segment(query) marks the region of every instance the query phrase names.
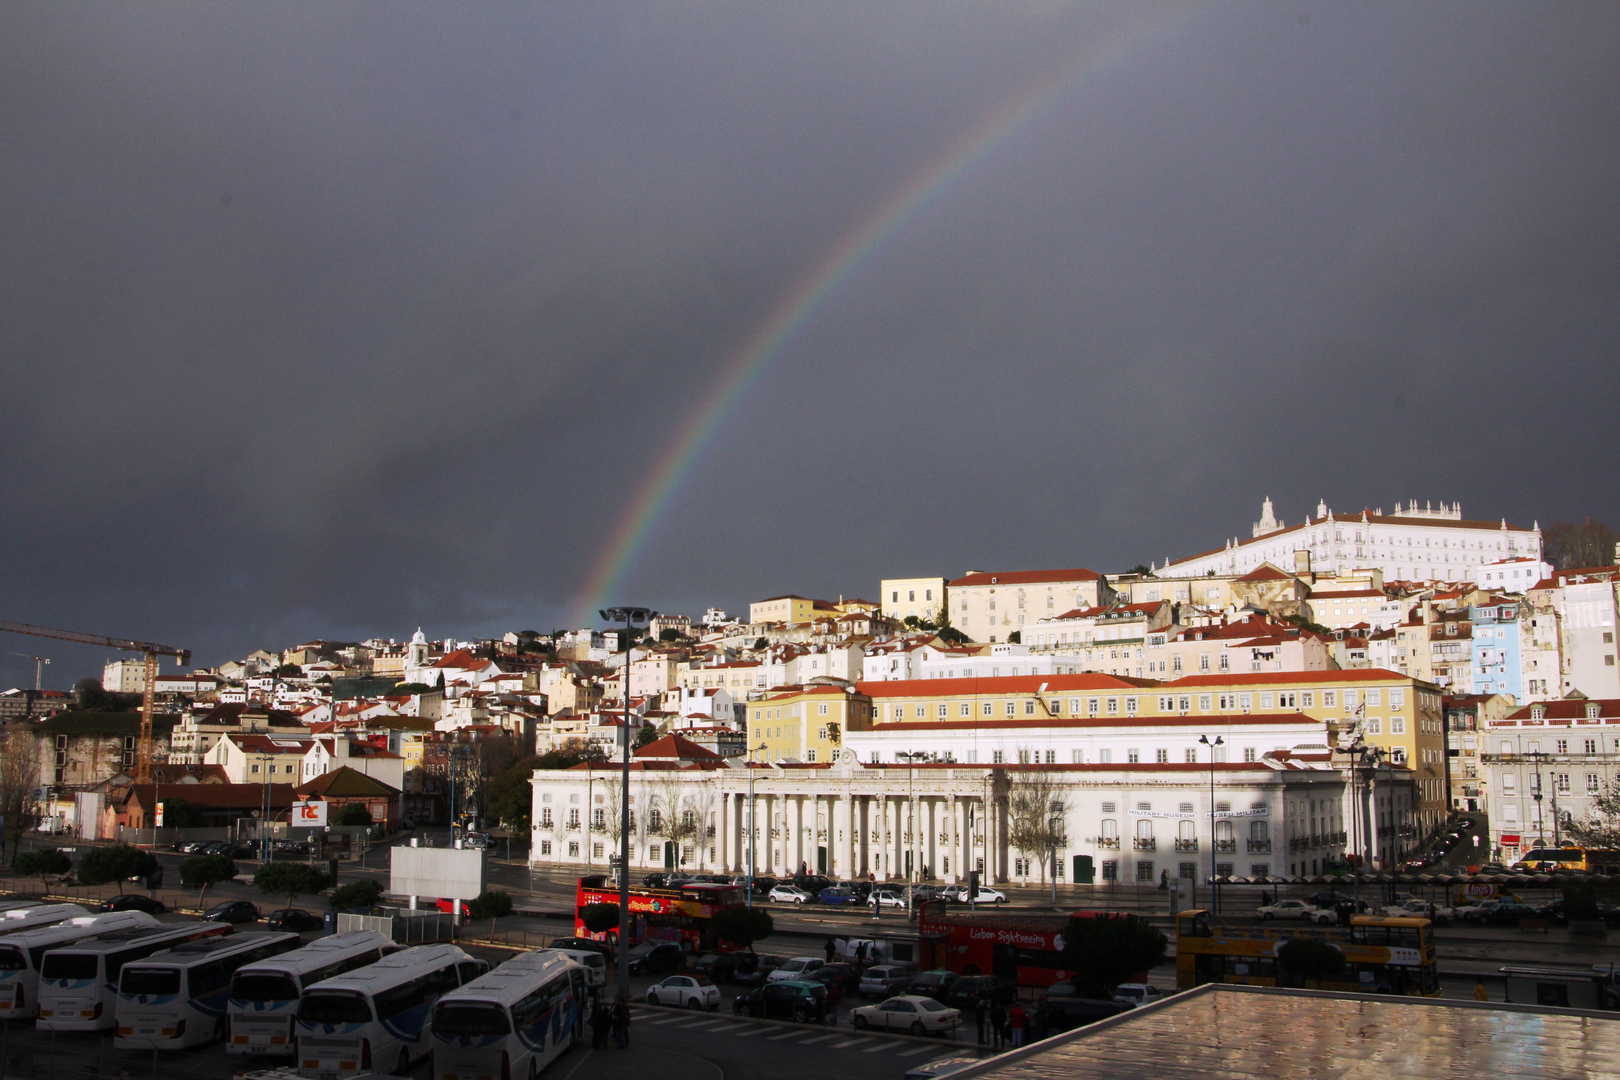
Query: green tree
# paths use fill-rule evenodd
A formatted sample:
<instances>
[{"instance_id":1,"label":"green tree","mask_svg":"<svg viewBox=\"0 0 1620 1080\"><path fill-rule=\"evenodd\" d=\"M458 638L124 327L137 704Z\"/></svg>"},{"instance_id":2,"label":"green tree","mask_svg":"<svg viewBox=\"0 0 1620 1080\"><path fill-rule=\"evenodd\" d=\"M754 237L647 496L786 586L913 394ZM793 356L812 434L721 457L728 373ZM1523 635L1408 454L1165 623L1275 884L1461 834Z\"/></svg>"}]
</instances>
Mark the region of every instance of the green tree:
<instances>
[{"instance_id":1,"label":"green tree","mask_svg":"<svg viewBox=\"0 0 1620 1080\"><path fill-rule=\"evenodd\" d=\"M1583 523L1556 522L1543 531L1543 552L1545 557L1560 569L1608 566L1614 564L1616 535L1607 525L1587 517Z\"/></svg>"},{"instance_id":2,"label":"green tree","mask_svg":"<svg viewBox=\"0 0 1620 1080\"><path fill-rule=\"evenodd\" d=\"M1069 919L1064 930L1063 965L1075 972L1074 981L1078 987L1084 987L1096 996L1109 997L1119 984L1162 963L1167 953L1168 941L1164 933L1139 916L1128 914Z\"/></svg>"},{"instance_id":3,"label":"green tree","mask_svg":"<svg viewBox=\"0 0 1620 1080\"><path fill-rule=\"evenodd\" d=\"M604 933L618 930L620 918L620 906L615 903L597 903L584 905L580 910L580 919L588 931L595 933Z\"/></svg>"},{"instance_id":4,"label":"green tree","mask_svg":"<svg viewBox=\"0 0 1620 1080\"><path fill-rule=\"evenodd\" d=\"M167 798L162 801L164 812L163 828L204 828L206 823L200 810L183 798Z\"/></svg>"},{"instance_id":5,"label":"green tree","mask_svg":"<svg viewBox=\"0 0 1620 1080\"><path fill-rule=\"evenodd\" d=\"M410 696L430 692L433 688L422 682L401 682L393 687L389 692L389 696Z\"/></svg>"},{"instance_id":6,"label":"green tree","mask_svg":"<svg viewBox=\"0 0 1620 1080\"><path fill-rule=\"evenodd\" d=\"M768 648L768 640L764 637L758 637L755 642L753 648L757 650L762 650Z\"/></svg>"},{"instance_id":7,"label":"green tree","mask_svg":"<svg viewBox=\"0 0 1620 1080\"><path fill-rule=\"evenodd\" d=\"M1342 952L1329 943L1309 938L1292 938L1277 949L1278 962L1286 972L1302 986L1306 980L1326 981L1337 977L1345 971L1345 959Z\"/></svg>"},{"instance_id":8,"label":"green tree","mask_svg":"<svg viewBox=\"0 0 1620 1080\"><path fill-rule=\"evenodd\" d=\"M332 824L338 826L370 826L374 824L374 820L370 811L366 806L356 803L348 803L338 808L332 819Z\"/></svg>"},{"instance_id":9,"label":"green tree","mask_svg":"<svg viewBox=\"0 0 1620 1080\"><path fill-rule=\"evenodd\" d=\"M634 746L635 749L639 749L657 740L659 736L657 729L651 725L645 725L638 730Z\"/></svg>"},{"instance_id":10,"label":"green tree","mask_svg":"<svg viewBox=\"0 0 1620 1080\"><path fill-rule=\"evenodd\" d=\"M295 678L303 676L303 670L299 665L290 663L281 665L274 670L273 676L284 678Z\"/></svg>"},{"instance_id":11,"label":"green tree","mask_svg":"<svg viewBox=\"0 0 1620 1080\"><path fill-rule=\"evenodd\" d=\"M64 852L52 846L20 853L13 859L12 868L14 872L27 876L37 875L41 879L42 890L48 892L49 888L46 875L62 875L72 869L71 858Z\"/></svg>"},{"instance_id":12,"label":"green tree","mask_svg":"<svg viewBox=\"0 0 1620 1080\"><path fill-rule=\"evenodd\" d=\"M679 630L673 627L667 627L660 632L658 641L666 643L681 640L683 636Z\"/></svg>"},{"instance_id":13,"label":"green tree","mask_svg":"<svg viewBox=\"0 0 1620 1080\"><path fill-rule=\"evenodd\" d=\"M513 900L507 892L496 890L488 890L481 893L468 904L469 916L476 919L489 919L491 923L491 934L493 937L496 920L511 913L513 909Z\"/></svg>"},{"instance_id":14,"label":"green tree","mask_svg":"<svg viewBox=\"0 0 1620 1080\"><path fill-rule=\"evenodd\" d=\"M383 892L381 884L374 880L360 880L336 888L330 893L329 904L335 910L368 910L377 904Z\"/></svg>"},{"instance_id":15,"label":"green tree","mask_svg":"<svg viewBox=\"0 0 1620 1080\"><path fill-rule=\"evenodd\" d=\"M260 867L254 874L253 883L260 891L269 895L284 895L288 897L287 904L291 907L298 894L318 894L330 886L330 880L325 873L308 864L295 862L271 862Z\"/></svg>"},{"instance_id":16,"label":"green tree","mask_svg":"<svg viewBox=\"0 0 1620 1080\"><path fill-rule=\"evenodd\" d=\"M199 889L198 909L203 907L207 890L211 885L237 878L238 870L235 861L226 854L193 855L180 863L179 872L182 885Z\"/></svg>"},{"instance_id":17,"label":"green tree","mask_svg":"<svg viewBox=\"0 0 1620 1080\"><path fill-rule=\"evenodd\" d=\"M486 803L489 813L505 827L520 835L526 835L530 828L532 797L532 773L542 766L540 757L530 755L515 760L490 781Z\"/></svg>"},{"instance_id":18,"label":"green tree","mask_svg":"<svg viewBox=\"0 0 1620 1080\"><path fill-rule=\"evenodd\" d=\"M1021 631L1012 631L1008 637L1008 642L1014 644L1021 644Z\"/></svg>"},{"instance_id":19,"label":"green tree","mask_svg":"<svg viewBox=\"0 0 1620 1080\"><path fill-rule=\"evenodd\" d=\"M774 931L774 922L770 912L761 907L734 906L722 909L715 914L711 925L716 936L740 948L747 948L755 942L769 936Z\"/></svg>"},{"instance_id":20,"label":"green tree","mask_svg":"<svg viewBox=\"0 0 1620 1080\"><path fill-rule=\"evenodd\" d=\"M1128 573L1144 577L1152 576L1153 572L1149 565L1137 563Z\"/></svg>"},{"instance_id":21,"label":"green tree","mask_svg":"<svg viewBox=\"0 0 1620 1080\"><path fill-rule=\"evenodd\" d=\"M83 884L93 886L116 882L121 895L124 882L134 878L146 878L159 869L159 864L152 854L128 845L120 844L108 847L91 849L80 858L77 870L78 879Z\"/></svg>"}]
</instances>

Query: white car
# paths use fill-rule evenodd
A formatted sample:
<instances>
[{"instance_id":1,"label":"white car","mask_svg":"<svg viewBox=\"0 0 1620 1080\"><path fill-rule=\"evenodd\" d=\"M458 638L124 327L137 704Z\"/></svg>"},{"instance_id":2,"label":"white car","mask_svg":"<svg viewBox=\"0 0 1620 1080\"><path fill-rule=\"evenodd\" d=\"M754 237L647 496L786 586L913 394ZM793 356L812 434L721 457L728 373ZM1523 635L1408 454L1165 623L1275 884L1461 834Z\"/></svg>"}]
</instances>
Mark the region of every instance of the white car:
<instances>
[{"instance_id":1,"label":"white car","mask_svg":"<svg viewBox=\"0 0 1620 1080\"><path fill-rule=\"evenodd\" d=\"M871 902L883 907L893 907L903 909L908 907L907 901L901 896L891 890L874 890Z\"/></svg>"},{"instance_id":2,"label":"white car","mask_svg":"<svg viewBox=\"0 0 1620 1080\"><path fill-rule=\"evenodd\" d=\"M1333 912L1318 908L1304 901L1295 899L1284 899L1272 904L1259 907L1256 912L1262 920L1281 919L1293 919L1326 925L1332 922L1334 918Z\"/></svg>"},{"instance_id":3,"label":"white car","mask_svg":"<svg viewBox=\"0 0 1620 1080\"><path fill-rule=\"evenodd\" d=\"M809 893L795 886L783 884L773 887L768 894L768 899L772 902L794 903L803 904L812 899Z\"/></svg>"},{"instance_id":4,"label":"white car","mask_svg":"<svg viewBox=\"0 0 1620 1080\"><path fill-rule=\"evenodd\" d=\"M1433 915L1430 914L1431 904L1427 901L1414 898L1399 904L1387 906L1382 909L1385 916L1396 917L1432 918L1436 923L1449 921L1456 917L1456 912L1451 906L1433 905Z\"/></svg>"},{"instance_id":5,"label":"white car","mask_svg":"<svg viewBox=\"0 0 1620 1080\"><path fill-rule=\"evenodd\" d=\"M820 957L799 956L791 958L771 972L766 978L766 983L808 978L816 971L825 966L825 960Z\"/></svg>"},{"instance_id":6,"label":"white car","mask_svg":"<svg viewBox=\"0 0 1620 1080\"><path fill-rule=\"evenodd\" d=\"M971 898L973 903L980 904L992 903L1003 904L1008 902L1006 895L995 889L981 886L977 894ZM963 902L967 902L966 890L964 890Z\"/></svg>"},{"instance_id":7,"label":"white car","mask_svg":"<svg viewBox=\"0 0 1620 1080\"><path fill-rule=\"evenodd\" d=\"M858 1007L852 1010L852 1024L858 1031L873 1028L881 1030L904 1031L917 1035L947 1032L959 1026L961 1019L959 1010L945 1006L928 997L904 995L894 997L875 1005Z\"/></svg>"},{"instance_id":8,"label":"white car","mask_svg":"<svg viewBox=\"0 0 1620 1080\"><path fill-rule=\"evenodd\" d=\"M647 994L647 1000L649 1005L669 1005L696 1010L717 1010L721 1002L721 990L707 975L673 975L650 987Z\"/></svg>"},{"instance_id":9,"label":"white car","mask_svg":"<svg viewBox=\"0 0 1620 1080\"><path fill-rule=\"evenodd\" d=\"M1113 997L1114 1001L1138 1008L1159 1000L1166 996L1164 992L1151 985L1142 983L1125 983L1117 986Z\"/></svg>"}]
</instances>

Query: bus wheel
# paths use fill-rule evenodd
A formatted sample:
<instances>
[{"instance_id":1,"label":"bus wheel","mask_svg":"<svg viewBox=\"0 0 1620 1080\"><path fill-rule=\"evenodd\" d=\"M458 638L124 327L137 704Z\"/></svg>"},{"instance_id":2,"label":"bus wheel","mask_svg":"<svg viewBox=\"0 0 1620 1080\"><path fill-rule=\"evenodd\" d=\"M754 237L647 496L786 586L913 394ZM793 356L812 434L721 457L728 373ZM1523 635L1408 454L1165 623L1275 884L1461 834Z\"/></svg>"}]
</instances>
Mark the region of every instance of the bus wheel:
<instances>
[{"instance_id":1,"label":"bus wheel","mask_svg":"<svg viewBox=\"0 0 1620 1080\"><path fill-rule=\"evenodd\" d=\"M528 1069L528 1080L537 1080L539 1073L537 1062L531 1057Z\"/></svg>"},{"instance_id":2,"label":"bus wheel","mask_svg":"<svg viewBox=\"0 0 1620 1080\"><path fill-rule=\"evenodd\" d=\"M410 1066L410 1059L408 1049L401 1049L395 1072L395 1076L404 1077L409 1076Z\"/></svg>"}]
</instances>

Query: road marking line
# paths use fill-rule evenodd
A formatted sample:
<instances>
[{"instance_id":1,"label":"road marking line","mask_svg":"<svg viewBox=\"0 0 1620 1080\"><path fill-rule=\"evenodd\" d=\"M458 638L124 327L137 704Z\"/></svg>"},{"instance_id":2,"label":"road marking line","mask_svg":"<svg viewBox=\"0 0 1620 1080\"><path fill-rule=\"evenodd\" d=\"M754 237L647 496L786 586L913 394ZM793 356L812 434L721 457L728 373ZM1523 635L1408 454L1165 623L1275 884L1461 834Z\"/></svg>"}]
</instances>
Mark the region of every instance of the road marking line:
<instances>
[{"instance_id":1,"label":"road marking line","mask_svg":"<svg viewBox=\"0 0 1620 1080\"><path fill-rule=\"evenodd\" d=\"M743 1026L743 1029L738 1031L735 1037L747 1037L761 1033L765 1029L751 1026Z\"/></svg>"},{"instance_id":2,"label":"road marking line","mask_svg":"<svg viewBox=\"0 0 1620 1080\"><path fill-rule=\"evenodd\" d=\"M649 1026L660 1026L678 1022L690 1019L687 1017L677 1015L666 1019L653 1021L649 1021Z\"/></svg>"},{"instance_id":3,"label":"road marking line","mask_svg":"<svg viewBox=\"0 0 1620 1080\"><path fill-rule=\"evenodd\" d=\"M913 1054L931 1051L933 1047L926 1045L917 1045L915 1046L905 1047L895 1052L897 1056L905 1056Z\"/></svg>"},{"instance_id":4,"label":"road marking line","mask_svg":"<svg viewBox=\"0 0 1620 1080\"><path fill-rule=\"evenodd\" d=\"M723 1019L702 1024L687 1025L687 1029L696 1030L709 1029L730 1026L736 1022L729 1019Z\"/></svg>"},{"instance_id":5,"label":"road marking line","mask_svg":"<svg viewBox=\"0 0 1620 1080\"><path fill-rule=\"evenodd\" d=\"M861 1052L866 1053L880 1052L891 1048L892 1044L885 1042L880 1042L879 1045L863 1049Z\"/></svg>"},{"instance_id":6,"label":"road marking line","mask_svg":"<svg viewBox=\"0 0 1620 1080\"><path fill-rule=\"evenodd\" d=\"M801 1041L800 1045L808 1045L817 1043L837 1037L835 1034L826 1034L807 1039Z\"/></svg>"},{"instance_id":7,"label":"road marking line","mask_svg":"<svg viewBox=\"0 0 1620 1080\"><path fill-rule=\"evenodd\" d=\"M867 1038L858 1038L835 1044L832 1048L839 1049L855 1046L863 1043L873 1041L869 1037Z\"/></svg>"},{"instance_id":8,"label":"road marking line","mask_svg":"<svg viewBox=\"0 0 1620 1080\"><path fill-rule=\"evenodd\" d=\"M772 1036L766 1041L778 1041L796 1037L803 1034L803 1030L790 1030L777 1035Z\"/></svg>"}]
</instances>

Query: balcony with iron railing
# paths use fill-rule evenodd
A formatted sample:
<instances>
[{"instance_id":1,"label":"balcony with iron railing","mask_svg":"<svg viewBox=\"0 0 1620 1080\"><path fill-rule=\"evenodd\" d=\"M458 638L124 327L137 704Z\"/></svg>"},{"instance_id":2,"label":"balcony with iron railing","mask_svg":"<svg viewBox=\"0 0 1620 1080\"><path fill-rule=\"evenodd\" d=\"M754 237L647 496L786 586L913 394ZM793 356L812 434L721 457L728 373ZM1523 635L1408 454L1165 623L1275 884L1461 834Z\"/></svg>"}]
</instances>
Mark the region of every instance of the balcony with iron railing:
<instances>
[{"instance_id":1,"label":"balcony with iron railing","mask_svg":"<svg viewBox=\"0 0 1620 1080\"><path fill-rule=\"evenodd\" d=\"M1247 851L1250 853L1270 853L1272 850L1272 841L1268 838L1266 839L1251 839L1247 840Z\"/></svg>"},{"instance_id":2,"label":"balcony with iron railing","mask_svg":"<svg viewBox=\"0 0 1620 1080\"><path fill-rule=\"evenodd\" d=\"M1116 850L1120 848L1120 838L1117 836L1098 836L1096 842L1098 847L1103 849Z\"/></svg>"},{"instance_id":3,"label":"balcony with iron railing","mask_svg":"<svg viewBox=\"0 0 1620 1080\"><path fill-rule=\"evenodd\" d=\"M1156 851L1156 838L1152 837L1147 837L1137 836L1133 838L1133 849L1139 851Z\"/></svg>"},{"instance_id":4,"label":"balcony with iron railing","mask_svg":"<svg viewBox=\"0 0 1620 1080\"><path fill-rule=\"evenodd\" d=\"M1235 839L1218 839L1214 841L1215 846L1214 849L1216 853L1235 853L1237 848Z\"/></svg>"},{"instance_id":5,"label":"balcony with iron railing","mask_svg":"<svg viewBox=\"0 0 1620 1080\"><path fill-rule=\"evenodd\" d=\"M1191 839L1179 839L1175 840L1175 851L1183 853L1197 852L1199 849L1199 841L1195 838Z\"/></svg>"}]
</instances>

